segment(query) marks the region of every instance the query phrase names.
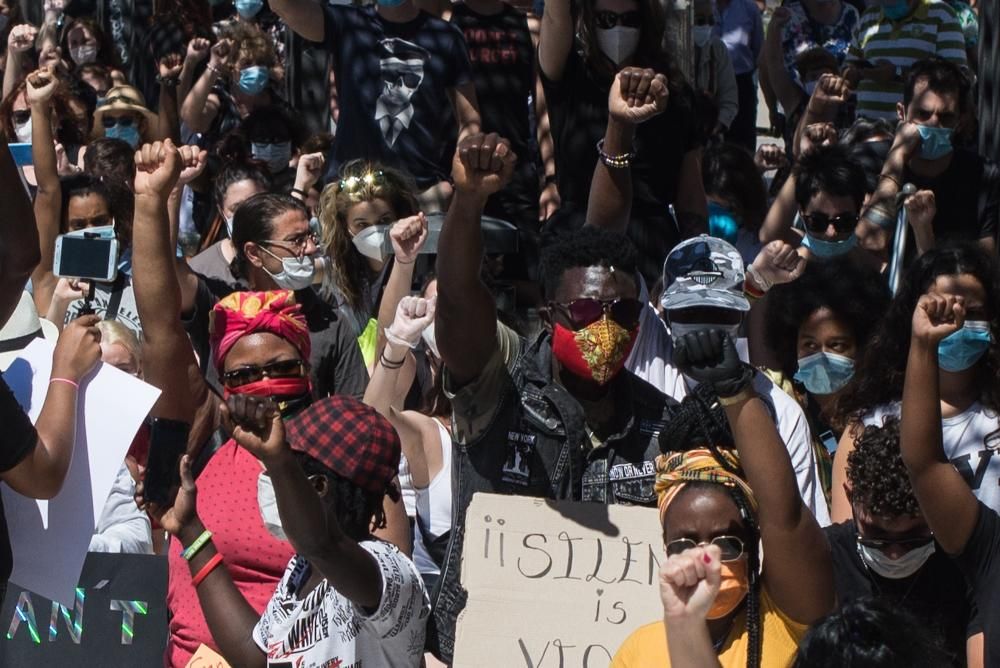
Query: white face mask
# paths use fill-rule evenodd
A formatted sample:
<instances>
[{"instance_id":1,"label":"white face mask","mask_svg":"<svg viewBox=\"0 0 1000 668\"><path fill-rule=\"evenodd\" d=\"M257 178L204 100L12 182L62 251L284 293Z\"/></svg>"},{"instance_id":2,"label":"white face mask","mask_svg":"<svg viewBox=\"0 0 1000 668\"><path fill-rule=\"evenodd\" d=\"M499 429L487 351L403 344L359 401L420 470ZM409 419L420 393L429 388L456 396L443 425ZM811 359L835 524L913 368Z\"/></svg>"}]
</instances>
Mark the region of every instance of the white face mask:
<instances>
[{"instance_id":1,"label":"white face mask","mask_svg":"<svg viewBox=\"0 0 1000 668\"><path fill-rule=\"evenodd\" d=\"M890 579L901 579L909 577L921 568L935 551L935 545L933 541L925 546L911 550L896 559L891 559L882 551L864 546L859 543L857 547L860 557L867 567L882 577Z\"/></svg>"},{"instance_id":2,"label":"white face mask","mask_svg":"<svg viewBox=\"0 0 1000 668\"><path fill-rule=\"evenodd\" d=\"M640 29L618 25L612 28L597 30L597 40L600 50L619 67L635 53L639 43Z\"/></svg>"},{"instance_id":3,"label":"white face mask","mask_svg":"<svg viewBox=\"0 0 1000 668\"><path fill-rule=\"evenodd\" d=\"M282 526L272 481L268 474L263 472L258 476L257 487L258 506L264 526L271 535L279 540L288 541Z\"/></svg>"},{"instance_id":4,"label":"white face mask","mask_svg":"<svg viewBox=\"0 0 1000 668\"><path fill-rule=\"evenodd\" d=\"M89 46L85 45L70 50L70 55L72 59L78 66L95 62L97 60L98 50L97 46Z\"/></svg>"},{"instance_id":5,"label":"white face mask","mask_svg":"<svg viewBox=\"0 0 1000 668\"><path fill-rule=\"evenodd\" d=\"M22 124L14 124L14 129L17 140L22 143L31 143L32 137L32 120L29 116L29 120Z\"/></svg>"},{"instance_id":6,"label":"white face mask","mask_svg":"<svg viewBox=\"0 0 1000 668\"><path fill-rule=\"evenodd\" d=\"M265 267L264 269L281 289L294 290L304 289L312 285L315 272L315 265L314 258L310 256L296 257L278 257L266 249L262 249L273 257L280 260L282 264L282 271L273 274Z\"/></svg>"},{"instance_id":7,"label":"white face mask","mask_svg":"<svg viewBox=\"0 0 1000 668\"><path fill-rule=\"evenodd\" d=\"M381 262L386 260L386 256L383 251L384 245L384 239L390 226L384 225L373 225L363 230L353 237L352 241L356 249L364 256Z\"/></svg>"},{"instance_id":8,"label":"white face mask","mask_svg":"<svg viewBox=\"0 0 1000 668\"><path fill-rule=\"evenodd\" d=\"M696 46L702 48L708 43L712 35L713 26L707 25L703 25L701 26L694 26L692 29L692 34L693 40Z\"/></svg>"},{"instance_id":9,"label":"white face mask","mask_svg":"<svg viewBox=\"0 0 1000 668\"><path fill-rule=\"evenodd\" d=\"M440 354L436 343L435 328L435 323L433 321L420 335L430 351L436 358L440 359Z\"/></svg>"}]
</instances>

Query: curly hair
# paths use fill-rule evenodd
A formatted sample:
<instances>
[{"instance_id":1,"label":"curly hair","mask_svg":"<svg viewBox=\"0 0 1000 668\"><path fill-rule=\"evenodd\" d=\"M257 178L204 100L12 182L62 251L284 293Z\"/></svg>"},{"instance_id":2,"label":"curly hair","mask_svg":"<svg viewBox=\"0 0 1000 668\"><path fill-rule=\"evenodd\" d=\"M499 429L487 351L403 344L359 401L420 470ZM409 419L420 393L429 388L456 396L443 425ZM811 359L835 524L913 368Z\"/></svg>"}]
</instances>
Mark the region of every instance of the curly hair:
<instances>
[{"instance_id":1,"label":"curly hair","mask_svg":"<svg viewBox=\"0 0 1000 668\"><path fill-rule=\"evenodd\" d=\"M637 255L635 247L626 236L600 228L591 226L585 226L569 234L560 235L555 242L547 246L542 250L540 271L544 296L548 299L553 298L562 282L564 273L573 268L600 266L626 272L631 276L635 276L637 271Z\"/></svg>"},{"instance_id":2,"label":"curly hair","mask_svg":"<svg viewBox=\"0 0 1000 668\"><path fill-rule=\"evenodd\" d=\"M417 212L416 187L411 177L403 172L361 159L345 162L341 167L337 179L330 182L321 192L318 213L322 234L322 246L331 259L335 282L343 298L352 309L362 309L363 283L366 272L365 259L353 245L348 226L348 216L351 209L357 204L380 199L387 202L396 220L413 215Z\"/></svg>"},{"instance_id":3,"label":"curly hair","mask_svg":"<svg viewBox=\"0 0 1000 668\"><path fill-rule=\"evenodd\" d=\"M846 392L838 404L839 418L843 420L859 419L868 411L901 398L910 343L913 312L920 297L925 294L939 276L969 274L976 278L984 288L992 338L992 342L986 355L979 363L975 386L980 389L979 400L986 407L994 411L1000 410L1000 310L1000 275L996 260L972 241L942 246L925 253L910 266L898 291L878 326L855 376L853 390Z\"/></svg>"},{"instance_id":4,"label":"curly hair","mask_svg":"<svg viewBox=\"0 0 1000 668\"><path fill-rule=\"evenodd\" d=\"M920 514L920 507L914 495L900 452L899 418L887 415L882 426L869 425L856 437L854 449L848 456L846 474L851 488L850 499L864 507L872 516L892 518L904 516L914 516Z\"/></svg>"},{"instance_id":5,"label":"curly hair","mask_svg":"<svg viewBox=\"0 0 1000 668\"><path fill-rule=\"evenodd\" d=\"M824 262L809 262L803 275L796 281L774 287L766 306L766 335L779 362L781 371L788 376L794 374L798 366L797 343L800 327L813 313L824 308L829 309L835 317L849 328L857 348L859 361L878 321L873 315L886 312L891 296L885 281L876 270L847 256Z\"/></svg>"},{"instance_id":6,"label":"curly hair","mask_svg":"<svg viewBox=\"0 0 1000 668\"><path fill-rule=\"evenodd\" d=\"M328 468L308 454L296 451L294 455L307 477L318 475L325 477L330 485L326 498L328 506L333 506L341 530L351 539L359 542L370 538L374 530L385 528L387 524L383 503L386 495L395 503L401 499L401 492L395 480L390 481L382 492L366 491Z\"/></svg>"},{"instance_id":7,"label":"curly hair","mask_svg":"<svg viewBox=\"0 0 1000 668\"><path fill-rule=\"evenodd\" d=\"M240 69L252 66L262 66L269 69L273 80L279 81L283 78L284 72L279 63L274 44L269 36L252 22L236 21L228 24L223 28L221 37L233 40L237 47L237 56L233 63L234 72L238 78Z\"/></svg>"}]
</instances>

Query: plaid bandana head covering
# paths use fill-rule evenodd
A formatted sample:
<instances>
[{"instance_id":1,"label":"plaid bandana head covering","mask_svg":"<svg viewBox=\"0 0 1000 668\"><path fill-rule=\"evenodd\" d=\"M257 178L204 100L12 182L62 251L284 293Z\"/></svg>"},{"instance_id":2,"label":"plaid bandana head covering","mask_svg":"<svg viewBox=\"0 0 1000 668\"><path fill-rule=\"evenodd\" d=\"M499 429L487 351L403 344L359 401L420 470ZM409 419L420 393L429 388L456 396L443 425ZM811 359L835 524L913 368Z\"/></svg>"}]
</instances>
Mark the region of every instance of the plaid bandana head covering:
<instances>
[{"instance_id":1,"label":"plaid bandana head covering","mask_svg":"<svg viewBox=\"0 0 1000 668\"><path fill-rule=\"evenodd\" d=\"M661 524L669 505L685 487L688 482L704 482L738 488L743 492L751 506L753 513L757 514L757 503L752 490L742 478L723 467L710 450L702 448L681 452L672 452L659 455L656 459L656 472L654 488L657 495ZM740 470L740 462L736 451L719 448L718 451L729 467Z\"/></svg>"},{"instance_id":2,"label":"plaid bandana head covering","mask_svg":"<svg viewBox=\"0 0 1000 668\"><path fill-rule=\"evenodd\" d=\"M363 489L374 493L383 492L398 473L401 451L399 437L390 422L371 407L352 398L343 396L331 396L315 402L286 422L287 440L292 449L306 453L329 469Z\"/></svg>"},{"instance_id":3,"label":"plaid bandana head covering","mask_svg":"<svg viewBox=\"0 0 1000 668\"><path fill-rule=\"evenodd\" d=\"M299 305L295 301L294 292L287 290L264 292L234 292L217 303L210 315L210 338L213 360L221 374L226 356L238 340L244 336L258 332L271 333L287 340L296 347L304 360L308 360L311 350L311 343L308 325Z\"/></svg>"}]
</instances>

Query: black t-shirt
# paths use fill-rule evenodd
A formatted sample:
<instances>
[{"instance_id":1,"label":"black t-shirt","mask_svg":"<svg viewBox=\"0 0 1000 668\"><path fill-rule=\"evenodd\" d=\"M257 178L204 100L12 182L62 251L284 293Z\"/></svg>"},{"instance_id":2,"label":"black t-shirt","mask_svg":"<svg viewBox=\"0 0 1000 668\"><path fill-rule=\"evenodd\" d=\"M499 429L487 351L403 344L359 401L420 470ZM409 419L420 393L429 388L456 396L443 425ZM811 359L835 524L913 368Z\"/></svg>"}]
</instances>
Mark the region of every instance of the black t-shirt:
<instances>
[{"instance_id":1,"label":"black t-shirt","mask_svg":"<svg viewBox=\"0 0 1000 668\"><path fill-rule=\"evenodd\" d=\"M340 112L336 140L332 150L328 174L334 176L343 162L360 157L407 170L422 189L447 178L452 155L446 155L448 145L453 147L457 132L457 123L443 119L452 117L448 91L471 80L470 65L465 43L457 27L423 12L410 22L397 23L384 20L373 7L326 5L324 9L326 47L333 57Z\"/></svg>"},{"instance_id":2,"label":"black t-shirt","mask_svg":"<svg viewBox=\"0 0 1000 668\"><path fill-rule=\"evenodd\" d=\"M824 527L831 546L836 595L840 605L862 597L875 596L905 608L945 642L945 648L954 657L953 666L965 666L965 639L970 635L970 608L966 582L958 568L939 546L918 572L907 578L896 580L881 577L868 569L858 554L854 521Z\"/></svg>"},{"instance_id":3,"label":"black t-shirt","mask_svg":"<svg viewBox=\"0 0 1000 668\"><path fill-rule=\"evenodd\" d=\"M977 502L979 508L977 521L970 537L962 553L953 559L968 581L974 593L976 607L979 612L979 618L985 637L985 651L984 666L995 666L1000 662L1000 519L996 512L981 502Z\"/></svg>"},{"instance_id":4,"label":"black t-shirt","mask_svg":"<svg viewBox=\"0 0 1000 668\"><path fill-rule=\"evenodd\" d=\"M905 182L912 183L919 189L931 189L934 193L937 212L932 224L935 237L939 244L944 241L973 241L986 237L996 237L998 217L1000 213L1000 171L994 163L987 161L976 153L961 148L955 150L951 164L944 173L934 179L923 179L906 169L904 176Z\"/></svg>"},{"instance_id":5,"label":"black t-shirt","mask_svg":"<svg viewBox=\"0 0 1000 668\"><path fill-rule=\"evenodd\" d=\"M38 438L35 428L20 406L4 380L0 376L0 422L5 432L0 449L0 473L8 471L18 465L31 451L36 445ZM13 561L7 525L3 509L2 498L0 498L0 585L5 585L11 574Z\"/></svg>"},{"instance_id":6,"label":"black t-shirt","mask_svg":"<svg viewBox=\"0 0 1000 668\"><path fill-rule=\"evenodd\" d=\"M496 132L509 141L520 162L533 160L531 129L529 118L529 100L533 95L535 77L534 64L534 52L526 14L506 3L498 14L490 15L477 14L464 3L453 4L451 22L460 28L467 44L481 118L482 127L485 132Z\"/></svg>"}]
</instances>

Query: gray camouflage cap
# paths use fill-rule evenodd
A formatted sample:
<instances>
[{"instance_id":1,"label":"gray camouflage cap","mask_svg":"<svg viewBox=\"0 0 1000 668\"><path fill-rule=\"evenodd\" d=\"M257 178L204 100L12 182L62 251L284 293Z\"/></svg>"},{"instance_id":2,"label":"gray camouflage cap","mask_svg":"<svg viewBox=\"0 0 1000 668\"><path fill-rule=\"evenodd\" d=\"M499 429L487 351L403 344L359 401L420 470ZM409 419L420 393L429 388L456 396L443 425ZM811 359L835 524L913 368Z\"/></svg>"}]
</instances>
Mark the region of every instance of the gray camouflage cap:
<instances>
[{"instance_id":1,"label":"gray camouflage cap","mask_svg":"<svg viewBox=\"0 0 1000 668\"><path fill-rule=\"evenodd\" d=\"M674 248L664 261L663 276L664 292L661 298L663 309L670 310L707 306L742 311L750 311L750 305L744 294L745 267L739 251L733 246L722 239L705 235L700 236L683 242Z\"/></svg>"}]
</instances>

